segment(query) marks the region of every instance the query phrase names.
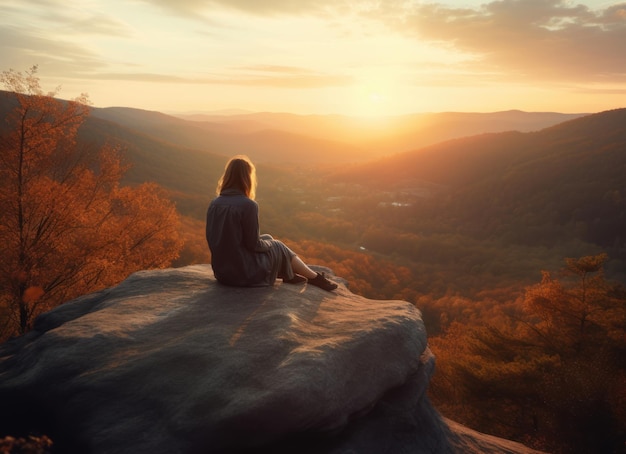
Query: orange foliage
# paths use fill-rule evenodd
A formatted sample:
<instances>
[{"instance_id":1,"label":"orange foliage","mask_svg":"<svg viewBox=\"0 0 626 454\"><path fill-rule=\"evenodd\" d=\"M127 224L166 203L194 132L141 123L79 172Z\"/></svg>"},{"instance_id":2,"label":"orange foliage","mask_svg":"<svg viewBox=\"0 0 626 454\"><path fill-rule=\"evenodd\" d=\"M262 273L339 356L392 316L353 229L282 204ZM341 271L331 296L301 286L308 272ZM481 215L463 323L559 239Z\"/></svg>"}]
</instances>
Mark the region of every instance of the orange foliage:
<instances>
[{"instance_id":1,"label":"orange foliage","mask_svg":"<svg viewBox=\"0 0 626 454\"><path fill-rule=\"evenodd\" d=\"M543 272L542 282L527 289L524 308L537 319L534 332L541 339L549 339L544 348L554 348L561 352L570 351L577 355L586 347L591 345L595 348L609 341L626 349L626 310L623 299L613 294L613 287L604 279L603 266L608 258L606 253L594 256L588 256L577 259L566 259L566 267L562 270L560 279L555 279L550 272Z\"/></svg>"},{"instance_id":2,"label":"orange foliage","mask_svg":"<svg viewBox=\"0 0 626 454\"><path fill-rule=\"evenodd\" d=\"M309 264L325 266L333 270L336 275L347 280L351 291L373 299L400 299L408 301L414 301L416 297L416 292L412 290L410 284L413 279L411 269L398 265L390 261L374 257L370 253L353 251L329 244L310 240L304 240L296 243L288 241L284 241Z\"/></svg>"},{"instance_id":3,"label":"orange foliage","mask_svg":"<svg viewBox=\"0 0 626 454\"><path fill-rule=\"evenodd\" d=\"M205 222L186 216L181 216L181 235L184 240L184 246L178 257L173 264L175 266L182 266L194 264L210 263L211 258L205 235Z\"/></svg>"},{"instance_id":4,"label":"orange foliage","mask_svg":"<svg viewBox=\"0 0 626 454\"><path fill-rule=\"evenodd\" d=\"M22 438L18 438L10 436L6 436L0 439L0 453L5 454L18 453L41 454L46 454L52 452L53 441L45 435L39 436L30 435Z\"/></svg>"},{"instance_id":5,"label":"orange foliage","mask_svg":"<svg viewBox=\"0 0 626 454\"><path fill-rule=\"evenodd\" d=\"M552 273L544 272L542 282L527 288L526 295L510 305L488 307L482 302L480 316L446 324L444 335L430 338L429 342L437 358L438 369L430 388L431 395L444 414L454 414L455 419L477 429L520 441L551 452L613 452L626 428L624 392L624 353L626 349L626 290L605 280L601 269L608 256L602 254L566 260L566 266L556 279ZM460 301L460 307L469 307L470 301ZM441 306L453 310L452 305Z\"/></svg>"},{"instance_id":6,"label":"orange foliage","mask_svg":"<svg viewBox=\"0 0 626 454\"><path fill-rule=\"evenodd\" d=\"M174 206L157 184L147 183L134 188L118 186L125 169L117 149L108 145L96 152L77 144L76 137L78 129L89 113L85 96L69 102L60 102L41 91L34 67L25 75L12 71L2 72L2 80L15 98L15 107L8 117L9 128L2 133L0 156L0 203L3 209L0 213L0 317L0 337L28 331L36 315L76 296L114 284L136 270L169 265L177 255L182 244L178 234L178 216Z\"/></svg>"}]
</instances>

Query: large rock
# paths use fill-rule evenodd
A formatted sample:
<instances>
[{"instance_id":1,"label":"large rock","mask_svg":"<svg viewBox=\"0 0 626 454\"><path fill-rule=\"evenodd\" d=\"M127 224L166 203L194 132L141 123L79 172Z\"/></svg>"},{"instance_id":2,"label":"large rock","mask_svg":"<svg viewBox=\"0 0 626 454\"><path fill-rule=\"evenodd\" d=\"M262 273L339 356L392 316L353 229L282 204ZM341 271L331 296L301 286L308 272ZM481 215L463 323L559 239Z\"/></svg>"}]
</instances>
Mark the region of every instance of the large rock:
<instances>
[{"instance_id":1,"label":"large rock","mask_svg":"<svg viewBox=\"0 0 626 454\"><path fill-rule=\"evenodd\" d=\"M425 396L434 364L419 311L407 302L370 300L350 293L343 284L332 294L311 286L280 284L266 288L231 288L216 283L209 265L196 265L183 268L135 273L116 287L81 297L37 318L34 331L0 346L0 436L34 429L50 435L60 452L103 453L204 453L244 451L323 453L363 453L532 452L522 445L479 434L440 418Z\"/></svg>"}]
</instances>

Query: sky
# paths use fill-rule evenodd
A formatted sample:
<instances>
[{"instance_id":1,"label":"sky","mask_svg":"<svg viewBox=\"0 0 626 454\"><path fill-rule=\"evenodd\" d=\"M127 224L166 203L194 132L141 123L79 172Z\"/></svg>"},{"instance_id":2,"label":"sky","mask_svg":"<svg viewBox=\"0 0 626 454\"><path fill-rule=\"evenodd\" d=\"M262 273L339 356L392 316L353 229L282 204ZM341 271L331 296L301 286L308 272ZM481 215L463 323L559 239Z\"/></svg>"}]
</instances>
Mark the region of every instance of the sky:
<instances>
[{"instance_id":1,"label":"sky","mask_svg":"<svg viewBox=\"0 0 626 454\"><path fill-rule=\"evenodd\" d=\"M489 112L511 110L590 113L626 106L626 2L595 0L569 1L547 0L137 0L0 0L0 70L26 71L35 64L44 91L60 88L59 97L67 100L86 92L95 107L123 106L172 113L206 112L231 109L254 111L377 116L427 112Z\"/></svg>"}]
</instances>

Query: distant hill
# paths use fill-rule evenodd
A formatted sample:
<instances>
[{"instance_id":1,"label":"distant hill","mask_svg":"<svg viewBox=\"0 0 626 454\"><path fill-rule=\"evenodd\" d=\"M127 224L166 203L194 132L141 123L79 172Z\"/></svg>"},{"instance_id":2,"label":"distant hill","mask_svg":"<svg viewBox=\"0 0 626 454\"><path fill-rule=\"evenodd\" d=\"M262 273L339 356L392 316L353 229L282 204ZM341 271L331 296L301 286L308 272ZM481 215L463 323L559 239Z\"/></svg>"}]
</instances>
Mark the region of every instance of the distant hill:
<instances>
[{"instance_id":1,"label":"distant hill","mask_svg":"<svg viewBox=\"0 0 626 454\"><path fill-rule=\"evenodd\" d=\"M526 132L539 130L587 114L567 114L547 112L526 112L513 110L504 112L482 113L472 113L452 112L415 114L380 118L352 117L337 115L299 115L284 113L258 113L235 115L203 115L197 114L179 117L197 122L198 126L214 131L218 124L232 132L251 133L267 130L278 130L350 144L362 150L362 157L367 159L418 148L451 139L485 133L509 131L517 131Z\"/></svg>"},{"instance_id":2,"label":"distant hill","mask_svg":"<svg viewBox=\"0 0 626 454\"><path fill-rule=\"evenodd\" d=\"M514 131L533 131L586 115L543 112L512 111L488 113L448 113L416 114L376 119L351 117L336 115L299 115L284 113L260 113L225 115L203 115L199 114L172 116L157 112L124 107L93 108L92 116L119 123L127 127L173 144L230 156L237 154L246 154L257 162L288 164L356 163L383 156L413 149L450 139L491 132Z\"/></svg>"},{"instance_id":3,"label":"distant hill","mask_svg":"<svg viewBox=\"0 0 626 454\"><path fill-rule=\"evenodd\" d=\"M309 136L291 131L284 131L277 128L246 127L239 124L235 125L216 122L197 122L185 120L156 112L137 109L116 107L117 108L92 108L92 116L121 124L134 130L175 145L208 151L227 156L246 154L256 162L292 164L302 164L321 163L331 160L335 162L352 162L362 160L362 151L355 146L324 138Z\"/></svg>"},{"instance_id":4,"label":"distant hill","mask_svg":"<svg viewBox=\"0 0 626 454\"><path fill-rule=\"evenodd\" d=\"M540 131L527 133L513 132L480 135L449 141L356 166L335 173L330 181L365 185L387 191L414 188L439 188L441 196L431 214L455 220L465 231L483 235L502 235L506 229L516 225L518 241L540 241L539 237L532 238L533 227L553 225L550 235L544 227L541 234L546 236L546 244L556 240L565 228L578 229L585 240L606 247L616 248L626 255L626 109L617 109L568 121Z\"/></svg>"},{"instance_id":5,"label":"distant hill","mask_svg":"<svg viewBox=\"0 0 626 454\"><path fill-rule=\"evenodd\" d=\"M514 131L483 134L446 141L430 146L371 161L336 172L334 178L346 181L378 185L382 188L393 186L405 180L427 181L432 183L454 187L479 182L486 178L496 178L512 166L529 164L538 160L556 165L555 161L582 154L593 154L608 147L620 146L626 143L626 109L617 109L572 120L539 131L523 133ZM622 157L626 160L626 150Z\"/></svg>"},{"instance_id":6,"label":"distant hill","mask_svg":"<svg viewBox=\"0 0 626 454\"><path fill-rule=\"evenodd\" d=\"M79 133L82 140L97 147L105 143L121 145L125 160L131 166L124 178L125 184L138 184L148 181L152 181L169 190L179 209L182 213L201 218L208 202L214 196L214 188L228 158L222 155L171 144L113 122L90 116L82 127Z\"/></svg>"}]
</instances>

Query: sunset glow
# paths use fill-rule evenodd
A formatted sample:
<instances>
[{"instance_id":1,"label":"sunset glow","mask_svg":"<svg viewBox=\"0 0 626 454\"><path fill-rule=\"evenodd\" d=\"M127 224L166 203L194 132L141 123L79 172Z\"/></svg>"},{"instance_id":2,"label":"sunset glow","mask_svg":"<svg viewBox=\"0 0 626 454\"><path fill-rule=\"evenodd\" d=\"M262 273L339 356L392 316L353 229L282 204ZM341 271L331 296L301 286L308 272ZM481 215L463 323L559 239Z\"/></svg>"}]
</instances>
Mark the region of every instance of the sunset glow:
<instances>
[{"instance_id":1,"label":"sunset glow","mask_svg":"<svg viewBox=\"0 0 626 454\"><path fill-rule=\"evenodd\" d=\"M61 85L60 98L72 98L86 91L96 107L126 106L172 113L238 109L309 114L392 115L416 112L466 111L482 112L515 109L530 111L593 112L626 106L626 59L623 52L626 39L626 4L615 1L504 0L500 1L458 0L391 2L319 0L286 1L282 0L134 0L15 1L0 0L0 59L3 69L23 71L37 64L43 86L51 90Z\"/></svg>"}]
</instances>

